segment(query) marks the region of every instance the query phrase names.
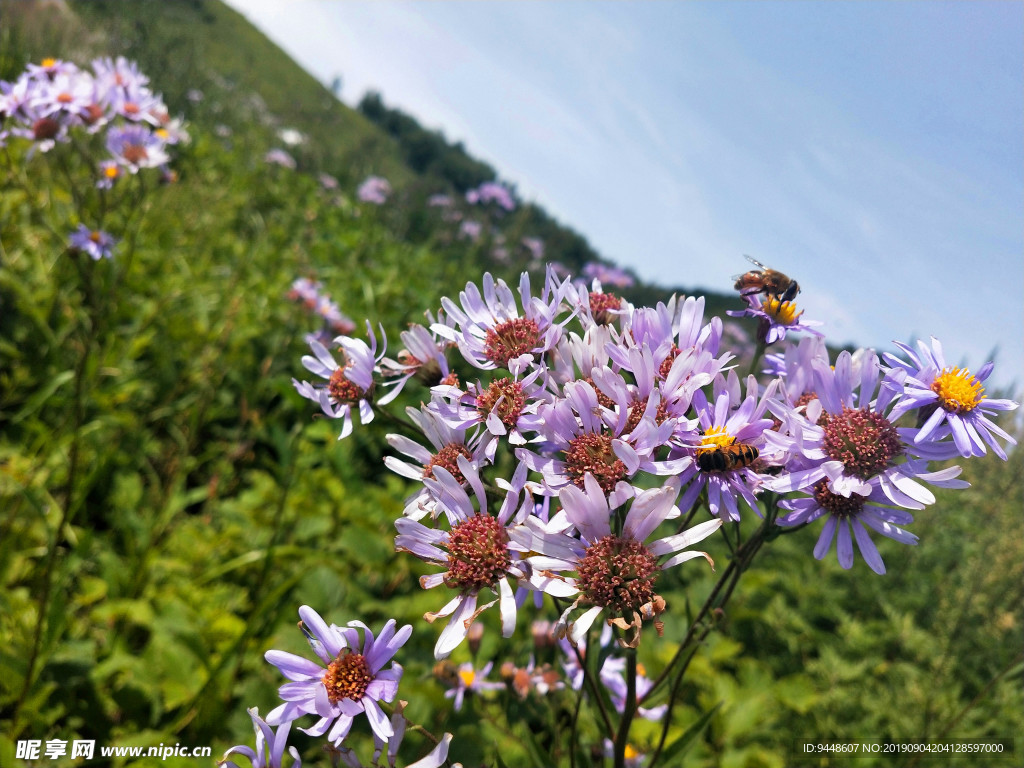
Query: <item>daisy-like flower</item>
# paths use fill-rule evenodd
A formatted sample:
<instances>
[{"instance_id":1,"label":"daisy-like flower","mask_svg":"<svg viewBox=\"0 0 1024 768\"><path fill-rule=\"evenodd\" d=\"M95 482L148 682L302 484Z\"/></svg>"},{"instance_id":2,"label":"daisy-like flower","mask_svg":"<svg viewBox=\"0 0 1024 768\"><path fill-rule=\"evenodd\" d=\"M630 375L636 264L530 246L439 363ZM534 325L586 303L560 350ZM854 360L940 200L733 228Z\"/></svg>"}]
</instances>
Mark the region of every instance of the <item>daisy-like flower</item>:
<instances>
[{"instance_id":1,"label":"daisy-like flower","mask_svg":"<svg viewBox=\"0 0 1024 768\"><path fill-rule=\"evenodd\" d=\"M662 487L644 491L633 499L619 533L612 531L613 510L599 483L588 473L583 490L571 485L561 491L559 499L569 519L579 534L579 539L562 534L552 534L534 518L528 518L525 525L510 534L520 545L540 554L530 558L533 567L556 580L561 573L575 571L575 578L561 576L579 592L576 600L563 612L556 626L556 635L567 635L572 643L578 643L601 613L607 611L610 621L621 628L634 630L626 644L634 648L639 642L642 619L654 619L656 628L660 626L658 616L666 606L655 590L656 581L662 571L691 559L703 557L713 564L706 552L685 550L691 545L708 537L722 525L720 518L704 522L682 533L665 536L649 544L645 542L664 520L679 513L674 503L679 491L678 479L672 478ZM587 608L575 621L569 615L581 606Z\"/></svg>"},{"instance_id":2,"label":"daisy-like flower","mask_svg":"<svg viewBox=\"0 0 1024 768\"><path fill-rule=\"evenodd\" d=\"M95 185L99 189L111 189L115 181L123 176L123 171L116 161L108 159L100 162L98 178Z\"/></svg>"},{"instance_id":3,"label":"daisy-like flower","mask_svg":"<svg viewBox=\"0 0 1024 768\"><path fill-rule=\"evenodd\" d=\"M287 152L280 148L273 148L264 155L264 162L268 164L279 166L289 170L295 170L297 166L295 159Z\"/></svg>"},{"instance_id":4,"label":"daisy-like flower","mask_svg":"<svg viewBox=\"0 0 1024 768\"><path fill-rule=\"evenodd\" d=\"M455 684L445 692L445 698L454 698L453 709L457 712L461 711L466 694L471 693L479 694L484 691L495 690L501 690L505 688L504 683L485 679L493 667L493 662L489 662L478 671L470 661L458 666L453 682Z\"/></svg>"},{"instance_id":5,"label":"daisy-like flower","mask_svg":"<svg viewBox=\"0 0 1024 768\"><path fill-rule=\"evenodd\" d=\"M626 670L626 659L620 656L610 656L605 660L598 677L608 692L613 705L617 712L622 713L625 708L628 690L625 678ZM636 686L635 691L637 702L642 701L655 684L647 677L643 664L637 663ZM636 712L642 718L656 722L661 721L668 709L667 703L653 707L638 706Z\"/></svg>"},{"instance_id":6,"label":"daisy-like flower","mask_svg":"<svg viewBox=\"0 0 1024 768\"><path fill-rule=\"evenodd\" d=\"M496 203L501 208L510 212L515 209L516 203L510 191L503 185L497 182L489 181L481 184L478 188L468 191L465 196L468 203L473 205L480 204Z\"/></svg>"},{"instance_id":7,"label":"daisy-like flower","mask_svg":"<svg viewBox=\"0 0 1024 768\"><path fill-rule=\"evenodd\" d=\"M585 476L589 475L617 505L636 494L635 488L627 481L642 470L654 474L664 474L681 469L678 463L663 464L654 460L654 450L666 444L674 429L674 419L657 424L655 416L659 405L657 393L652 393L637 424L629 422L630 401L625 396L617 414L615 402L588 382L580 380L565 384L563 398L539 407L541 441L537 452L522 448L516 449L516 456L534 471L542 475L545 488L554 494L569 483L583 489ZM608 377L616 375L609 370Z\"/></svg>"},{"instance_id":8,"label":"daisy-like flower","mask_svg":"<svg viewBox=\"0 0 1024 768\"><path fill-rule=\"evenodd\" d=\"M115 246L117 242L113 236L103 230L93 230L81 223L78 228L69 236L69 247L74 250L88 255L95 261L105 258L111 258Z\"/></svg>"},{"instance_id":9,"label":"daisy-like flower","mask_svg":"<svg viewBox=\"0 0 1024 768\"><path fill-rule=\"evenodd\" d=\"M268 714L266 721L270 726L289 722L309 713L321 718L311 727L299 729L312 736L326 735L329 741L338 746L349 733L355 717L364 713L375 736L386 742L394 735L393 727L379 706L378 701L390 702L394 699L403 670L392 658L411 636L412 628L410 624L396 630L396 620L388 620L378 637L362 622L352 621L344 628L328 624L310 606L303 606L298 610L307 638L320 663L283 651L271 650L266 653L265 658L291 681L281 686L279 693L284 702ZM359 636L360 630L363 634L362 644Z\"/></svg>"},{"instance_id":10,"label":"daisy-like flower","mask_svg":"<svg viewBox=\"0 0 1024 768\"><path fill-rule=\"evenodd\" d=\"M444 338L457 343L462 354L469 363L481 369L507 368L514 374L519 374L555 345L568 318L560 324L554 322L561 303L561 289L550 271L540 296L532 296L528 272L521 273L519 293L523 308L521 316L514 294L502 280L495 281L488 272L483 277L483 292L472 282L459 295L459 304L446 297L442 298L442 307L458 328L435 322L431 329Z\"/></svg>"},{"instance_id":11,"label":"daisy-like flower","mask_svg":"<svg viewBox=\"0 0 1024 768\"><path fill-rule=\"evenodd\" d=\"M228 756L241 755L249 761L252 768L284 768L283 757L292 721L283 722L276 731L259 716L258 708L251 708L247 710L253 722L256 737L255 750L245 745L234 746L226 751L222 759L216 764L225 768L240 768ZM288 751L292 758L291 768L301 768L301 760L295 747L288 747Z\"/></svg>"},{"instance_id":12,"label":"daisy-like flower","mask_svg":"<svg viewBox=\"0 0 1024 768\"><path fill-rule=\"evenodd\" d=\"M892 501L881 491L877 478L871 482L870 493L842 496L830 491L825 479L820 480L812 487L802 492L808 495L782 500L779 506L791 512L776 519L777 524L784 527L803 526L825 516L826 520L814 550L815 559L823 560L835 539L838 560L843 569L851 569L854 559L854 541L868 566L879 575L885 574L886 570L882 558L869 534L869 529L903 544L916 545L919 537L901 528L913 522L913 517L908 511L891 507ZM925 479L932 484L949 488L965 488L969 484L956 478L960 472L960 467L951 467L937 472L919 474L918 479Z\"/></svg>"},{"instance_id":13,"label":"daisy-like flower","mask_svg":"<svg viewBox=\"0 0 1024 768\"><path fill-rule=\"evenodd\" d=\"M313 355L302 356L302 363L307 370L327 380L327 385L317 386L305 381L292 380L293 385L302 396L320 404L322 411L332 419L343 419L343 427L338 439L347 438L353 432L353 411L357 412L362 424L369 424L374 418L373 402L383 406L391 401L397 393L391 392L378 399L374 397L375 384L374 373L378 370L377 365L384 354L384 349L377 355L377 340L368 324L369 345L361 340L345 336L337 336L333 342L339 346L343 361L340 365L323 344L316 340L311 340L310 345Z\"/></svg>"},{"instance_id":14,"label":"daisy-like flower","mask_svg":"<svg viewBox=\"0 0 1024 768\"><path fill-rule=\"evenodd\" d=\"M494 378L485 388L480 382L468 385L465 391L457 386L439 386L434 388L435 398L431 405L446 423L455 428L467 429L481 423L494 438L506 438L511 445L525 445L528 439L526 435L534 433L540 429L543 420L537 413L538 406L548 397L543 385L544 368L537 367L521 379L515 376Z\"/></svg>"},{"instance_id":15,"label":"daisy-like flower","mask_svg":"<svg viewBox=\"0 0 1024 768\"><path fill-rule=\"evenodd\" d=\"M388 181L382 177L374 176L370 176L360 185L357 191L357 196L360 201L378 205L385 204L391 193L391 187Z\"/></svg>"},{"instance_id":16,"label":"daisy-like flower","mask_svg":"<svg viewBox=\"0 0 1024 768\"><path fill-rule=\"evenodd\" d=\"M517 610L512 583L529 580L532 571L522 557L527 553L510 539L511 531L529 516L533 508L530 493L523 495L527 474L525 466L520 465L507 488L504 501L496 515L488 515L486 493L477 471L465 457L459 457L460 481L442 467L435 467L432 478L424 480L446 514L451 529L447 531L428 528L417 521L404 517L397 520L396 551L408 552L427 562L443 567L443 572L421 577L420 584L425 590L443 585L458 590L458 594L437 613L427 613L423 618L432 623L439 618L450 617L435 646L435 659L445 659L466 639L470 626L484 610L499 602L503 637L510 637L515 629ZM483 589L496 594L498 598L478 607L478 596ZM472 488L477 501L476 507L463 486L463 482Z\"/></svg>"},{"instance_id":17,"label":"daisy-like flower","mask_svg":"<svg viewBox=\"0 0 1024 768\"><path fill-rule=\"evenodd\" d=\"M707 489L707 501L712 514L724 520L739 521L740 515L737 500L742 499L750 509L759 514L755 496L765 478L758 470L769 457L764 434L774 426L774 420L766 417L767 408L778 381L773 381L759 399L757 380L752 376L747 378L747 396L741 399L740 381L733 370L727 377L716 376L713 392L713 400L709 402L701 389L693 394L693 406L698 417L699 431L691 437L684 448L676 448L675 452L690 456L692 460L679 476L680 482L689 484L680 501L680 508L689 509L696 501L702 490Z\"/></svg>"},{"instance_id":18,"label":"daisy-like flower","mask_svg":"<svg viewBox=\"0 0 1024 768\"><path fill-rule=\"evenodd\" d=\"M123 127L112 127L107 134L106 146L114 160L132 174L136 174L140 169L160 167L170 161L166 149L166 143L147 126L135 124Z\"/></svg>"},{"instance_id":19,"label":"daisy-like flower","mask_svg":"<svg viewBox=\"0 0 1024 768\"><path fill-rule=\"evenodd\" d=\"M800 454L782 475L765 482L765 488L782 493L811 488L825 477L829 491L847 499L854 494L868 497L877 486L892 504L909 509L921 509L935 501L934 495L917 481L930 482L926 466L916 459L942 459L950 457L948 449L932 440L914 442L919 429L897 427L891 414L903 388L905 370L897 369L883 375L877 356L872 353L857 358L845 351L838 355L834 369L824 359L814 358L816 400L810 401L797 429Z\"/></svg>"},{"instance_id":20,"label":"daisy-like flower","mask_svg":"<svg viewBox=\"0 0 1024 768\"><path fill-rule=\"evenodd\" d=\"M750 316L758 319L759 323L757 334L758 341L768 346L785 339L787 332L806 332L817 335L823 335L814 328L823 324L819 321L802 320L803 310L798 311L794 301L785 301L776 296L770 295L764 297L760 294L749 294L742 296L749 306L745 310L727 311L727 315L734 317Z\"/></svg>"},{"instance_id":21,"label":"daisy-like flower","mask_svg":"<svg viewBox=\"0 0 1024 768\"><path fill-rule=\"evenodd\" d=\"M1009 399L986 398L983 385L995 366L992 362L986 363L976 376L965 368L947 365L941 343L933 336L930 349L923 340L917 341L918 352L908 346L895 341L898 348L909 357L909 362L889 354L882 355L889 365L907 372L903 394L890 415L893 419L916 409L920 428L914 439L915 444L951 436L957 452L964 458L986 454L986 444L1004 461L1007 457L997 438L1016 446L1015 439L999 427L991 418L997 412L1013 411L1019 404Z\"/></svg>"},{"instance_id":22,"label":"daisy-like flower","mask_svg":"<svg viewBox=\"0 0 1024 768\"><path fill-rule=\"evenodd\" d=\"M393 448L410 458L412 462L391 456L385 457L384 464L395 473L407 478L421 482L434 478L434 470L438 468L445 470L460 483L467 481L460 466L460 458L469 460L471 466L476 467L492 462L497 443L485 432L449 426L434 410L424 407L419 409L407 408L407 414L424 435L433 447L433 452L414 440L398 434L387 434L386 439ZM406 500L404 515L417 521L428 514L434 518L437 514L437 498L432 492L432 486L425 485Z\"/></svg>"},{"instance_id":23,"label":"daisy-like flower","mask_svg":"<svg viewBox=\"0 0 1024 768\"><path fill-rule=\"evenodd\" d=\"M458 385L458 377L451 371L445 353L449 343L441 340L424 326L412 323L407 330L401 332L400 336L403 346L394 360L386 357L382 362L383 374L392 380L392 385L400 391L412 377L429 387ZM438 322L444 322L443 314L438 317Z\"/></svg>"}]
</instances>

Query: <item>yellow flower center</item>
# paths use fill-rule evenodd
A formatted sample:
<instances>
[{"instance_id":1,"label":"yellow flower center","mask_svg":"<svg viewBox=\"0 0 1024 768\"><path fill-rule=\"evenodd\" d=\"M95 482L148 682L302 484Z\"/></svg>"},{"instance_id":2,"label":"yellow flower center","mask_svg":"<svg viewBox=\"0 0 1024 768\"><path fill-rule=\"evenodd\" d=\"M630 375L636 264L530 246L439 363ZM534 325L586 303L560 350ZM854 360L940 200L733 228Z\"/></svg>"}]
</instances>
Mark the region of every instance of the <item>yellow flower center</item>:
<instances>
[{"instance_id":1,"label":"yellow flower center","mask_svg":"<svg viewBox=\"0 0 1024 768\"><path fill-rule=\"evenodd\" d=\"M798 319L802 312L797 312L796 306L794 302L785 301L773 296L768 296L763 305L763 309L777 324L784 325L791 325Z\"/></svg>"},{"instance_id":2,"label":"yellow flower center","mask_svg":"<svg viewBox=\"0 0 1024 768\"><path fill-rule=\"evenodd\" d=\"M56 65L57 61L55 58L50 57L42 59L41 64L42 68L50 68Z\"/></svg>"},{"instance_id":3,"label":"yellow flower center","mask_svg":"<svg viewBox=\"0 0 1024 768\"><path fill-rule=\"evenodd\" d=\"M726 432L725 427L713 427L704 432L698 452L713 451L719 448L724 448L733 445L736 440Z\"/></svg>"},{"instance_id":4,"label":"yellow flower center","mask_svg":"<svg viewBox=\"0 0 1024 768\"><path fill-rule=\"evenodd\" d=\"M632 760L637 758L639 754L635 748L631 745L627 743L624 750L624 756L626 760Z\"/></svg>"},{"instance_id":5,"label":"yellow flower center","mask_svg":"<svg viewBox=\"0 0 1024 768\"><path fill-rule=\"evenodd\" d=\"M984 398L984 389L981 383L966 369L955 367L951 369L945 368L932 383L931 388L938 396L939 403L945 410L961 414L971 412Z\"/></svg>"},{"instance_id":6,"label":"yellow flower center","mask_svg":"<svg viewBox=\"0 0 1024 768\"><path fill-rule=\"evenodd\" d=\"M109 165L104 168L103 172L106 177L112 179L116 179L119 175L119 168L114 165Z\"/></svg>"},{"instance_id":7,"label":"yellow flower center","mask_svg":"<svg viewBox=\"0 0 1024 768\"><path fill-rule=\"evenodd\" d=\"M460 669L458 673L459 676L466 687L470 687L473 683L475 679L475 671L472 669Z\"/></svg>"},{"instance_id":8,"label":"yellow flower center","mask_svg":"<svg viewBox=\"0 0 1024 768\"><path fill-rule=\"evenodd\" d=\"M154 131L154 134L163 140L167 140L170 135L168 130L164 128L159 128Z\"/></svg>"}]
</instances>

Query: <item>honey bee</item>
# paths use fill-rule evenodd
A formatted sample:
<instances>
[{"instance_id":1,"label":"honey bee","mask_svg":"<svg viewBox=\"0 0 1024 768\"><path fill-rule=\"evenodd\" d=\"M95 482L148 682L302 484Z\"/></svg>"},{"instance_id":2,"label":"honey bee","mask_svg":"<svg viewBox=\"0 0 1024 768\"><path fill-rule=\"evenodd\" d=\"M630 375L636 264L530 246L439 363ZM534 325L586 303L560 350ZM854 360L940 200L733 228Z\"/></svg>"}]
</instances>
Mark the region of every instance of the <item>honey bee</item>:
<instances>
[{"instance_id":1,"label":"honey bee","mask_svg":"<svg viewBox=\"0 0 1024 768\"><path fill-rule=\"evenodd\" d=\"M749 271L737 277L734 288L740 291L742 296L763 293L784 302L792 301L800 290L798 283L782 273L767 267L749 256L745 256L746 259L761 269Z\"/></svg>"},{"instance_id":2,"label":"honey bee","mask_svg":"<svg viewBox=\"0 0 1024 768\"><path fill-rule=\"evenodd\" d=\"M758 448L742 443L734 443L727 446L719 446L709 449L699 450L696 458L699 469L704 472L717 471L730 471L737 470L750 465L758 459L759 453Z\"/></svg>"}]
</instances>

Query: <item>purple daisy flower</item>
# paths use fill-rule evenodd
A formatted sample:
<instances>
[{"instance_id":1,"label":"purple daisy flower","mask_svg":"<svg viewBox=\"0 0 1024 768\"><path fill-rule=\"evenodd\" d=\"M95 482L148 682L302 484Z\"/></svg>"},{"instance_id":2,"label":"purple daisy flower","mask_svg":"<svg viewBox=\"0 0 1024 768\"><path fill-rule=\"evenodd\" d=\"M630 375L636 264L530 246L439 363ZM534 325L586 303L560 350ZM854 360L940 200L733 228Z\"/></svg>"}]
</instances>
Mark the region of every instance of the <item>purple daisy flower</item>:
<instances>
[{"instance_id":1,"label":"purple daisy flower","mask_svg":"<svg viewBox=\"0 0 1024 768\"><path fill-rule=\"evenodd\" d=\"M449 343L441 340L436 334L419 324L411 324L407 330L401 332L400 337L404 346L397 355L395 360L386 357L382 362L383 374L392 380L392 385L400 391L411 378L415 377L426 386L456 386L459 378L451 371L445 353ZM443 314L439 317L438 322L444 322Z\"/></svg>"},{"instance_id":2,"label":"purple daisy flower","mask_svg":"<svg viewBox=\"0 0 1024 768\"><path fill-rule=\"evenodd\" d=\"M468 203L473 205L480 204L496 203L501 208L510 212L516 209L516 203L510 191L503 185L497 182L489 181L481 184L478 188L468 191L465 196Z\"/></svg>"},{"instance_id":3,"label":"purple daisy flower","mask_svg":"<svg viewBox=\"0 0 1024 768\"><path fill-rule=\"evenodd\" d=\"M799 443L801 455L787 463L787 471L765 483L765 488L782 493L811 488L825 477L830 492L845 498L870 495L875 487L879 488L891 504L908 509L921 509L935 502L935 496L917 481L933 482L923 460L949 458L949 450L943 445L928 441L914 442L919 429L896 427L891 411L902 393L905 370L897 369L883 375L877 356L872 353L857 357L845 351L838 356L834 369L821 359L814 359L816 399L808 403L802 416L795 412L782 418L795 443Z\"/></svg>"},{"instance_id":4,"label":"purple daisy flower","mask_svg":"<svg viewBox=\"0 0 1024 768\"><path fill-rule=\"evenodd\" d=\"M313 356L302 356L302 364L311 372L327 380L326 386L315 386L309 382L292 379L293 385L302 396L320 404L322 411L332 419L343 419L343 427L338 439L348 437L353 431L353 409L357 412L362 424L369 424L374 418L373 402L384 406L398 394L393 391L378 399L374 398L375 381L374 374L378 369L377 365L384 352L377 356L377 340L368 324L369 346L361 340L345 336L337 336L333 342L339 346L344 363L339 364L325 346L317 340L309 341Z\"/></svg>"},{"instance_id":5,"label":"purple daisy flower","mask_svg":"<svg viewBox=\"0 0 1024 768\"><path fill-rule=\"evenodd\" d=\"M445 692L445 698L454 698L453 709L457 712L461 710L467 693L479 693L490 690L503 690L506 686L503 682L490 681L486 679L493 666L493 662L489 662L477 671L472 662L465 662L458 667L453 681L454 685Z\"/></svg>"},{"instance_id":6,"label":"purple daisy flower","mask_svg":"<svg viewBox=\"0 0 1024 768\"><path fill-rule=\"evenodd\" d=\"M111 128L107 134L106 146L115 161L133 174L144 168L154 168L165 164L170 160L166 150L166 143L147 126L135 124L128 126Z\"/></svg>"},{"instance_id":7,"label":"purple daisy flower","mask_svg":"<svg viewBox=\"0 0 1024 768\"><path fill-rule=\"evenodd\" d=\"M502 280L495 281L488 272L483 277L483 294L474 283L469 283L460 294L460 305L445 296L441 303L448 316L455 322L457 329L436 322L431 329L443 337L457 343L467 362L481 369L506 368L515 374L521 373L555 345L568 318L561 325L554 322L561 303L561 288L549 272L540 296L531 295L529 273L522 273L518 291L524 308L521 316L514 294Z\"/></svg>"},{"instance_id":8,"label":"purple daisy flower","mask_svg":"<svg viewBox=\"0 0 1024 768\"><path fill-rule=\"evenodd\" d=\"M240 768L228 757L236 754L241 755L250 761L252 768L284 768L282 760L292 722L288 721L281 724L276 731L261 718L257 708L251 708L247 710L252 720L256 736L256 750L244 745L238 745L227 750L217 764L226 768ZM292 759L292 768L301 768L301 760L295 747L287 747Z\"/></svg>"},{"instance_id":9,"label":"purple daisy flower","mask_svg":"<svg viewBox=\"0 0 1024 768\"><path fill-rule=\"evenodd\" d=\"M624 712L627 696L627 683L625 679L626 669L626 659L620 656L609 656L605 661L599 673L599 679L608 692L614 708L620 713ZM647 677L642 664L637 664L636 685L635 689L637 702L641 702L655 684ZM667 703L653 707L638 706L636 711L639 716L650 721L658 722L663 718L668 709Z\"/></svg>"},{"instance_id":10,"label":"purple daisy flower","mask_svg":"<svg viewBox=\"0 0 1024 768\"><path fill-rule=\"evenodd\" d=\"M464 390L454 385L442 385L434 388L435 397L431 406L450 427L466 429L481 423L494 438L505 438L512 445L524 445L528 442L527 434L534 434L541 428L542 419L537 412L539 405L548 399L543 377L545 369L538 367L521 379L517 376L495 378L485 387L480 382L472 383Z\"/></svg>"},{"instance_id":11,"label":"purple daisy flower","mask_svg":"<svg viewBox=\"0 0 1024 768\"><path fill-rule=\"evenodd\" d=\"M416 441L398 434L388 434L386 438L391 447L410 458L412 463L390 455L384 458L385 465L395 473L412 480L423 482L434 477L434 470L438 468L444 469L461 483L466 481L461 468L460 459L468 460L474 468L492 462L497 443L485 432L450 426L434 411L426 407L418 409L408 408L407 414L433 447L433 452ZM404 515L416 521L427 515L437 517L437 499L429 485L425 485L406 500Z\"/></svg>"},{"instance_id":12,"label":"purple daisy flower","mask_svg":"<svg viewBox=\"0 0 1024 768\"><path fill-rule=\"evenodd\" d=\"M111 258L115 246L117 242L115 238L105 231L92 229L81 223L78 228L69 236L69 247L74 250L89 255L93 260L97 261L103 258Z\"/></svg>"},{"instance_id":13,"label":"purple daisy flower","mask_svg":"<svg viewBox=\"0 0 1024 768\"><path fill-rule=\"evenodd\" d=\"M581 272L588 278L599 280L603 284L607 284L617 288L624 288L631 287L635 282L633 277L626 271L618 267L591 261L585 264Z\"/></svg>"},{"instance_id":14,"label":"purple daisy flower","mask_svg":"<svg viewBox=\"0 0 1024 768\"><path fill-rule=\"evenodd\" d=\"M516 454L530 469L541 474L545 488L553 494L571 483L583 489L585 476L591 476L616 505L635 495L636 489L626 481L641 470L655 474L667 474L680 468L677 463L664 464L653 460L655 450L666 444L674 429L674 419L657 424L655 418L659 403L657 393L652 393L637 424L629 422L629 403L626 399L619 407L622 413L615 413L614 402L606 396L603 405L596 388L586 380L568 382L564 388L565 397L539 407L540 431L539 452L518 447Z\"/></svg>"},{"instance_id":15,"label":"purple daisy flower","mask_svg":"<svg viewBox=\"0 0 1024 768\"><path fill-rule=\"evenodd\" d=\"M747 309L735 311L729 310L726 314L733 317L741 317L748 316L757 318L759 322L757 337L760 342L769 345L785 339L788 331L798 332L802 331L817 335L823 335L814 328L823 324L819 321L802 320L803 311L797 311L795 301L785 301L778 297L770 295L763 297L759 294L749 294L742 296L748 305Z\"/></svg>"},{"instance_id":16,"label":"purple daisy flower","mask_svg":"<svg viewBox=\"0 0 1024 768\"><path fill-rule=\"evenodd\" d=\"M384 668L411 635L412 627L407 625L396 631L396 620L388 620L377 638L363 622L353 621L343 628L328 624L310 606L302 606L298 611L311 646L321 664L284 651L270 650L264 657L292 682L282 685L279 692L284 702L267 715L267 724L274 725L289 722L309 713L321 717L312 727L299 729L312 736L327 735L328 740L337 746L346 738L356 717L364 712L375 735L385 743L395 734L392 725L379 706L378 701L390 702L394 699L403 670L397 662L392 662L389 668ZM359 636L360 629L363 633L362 645Z\"/></svg>"},{"instance_id":17,"label":"purple daisy flower","mask_svg":"<svg viewBox=\"0 0 1024 768\"><path fill-rule=\"evenodd\" d=\"M883 560L869 534L869 529L903 544L916 545L919 538L900 527L913 522L913 516L905 510L892 508L890 499L881 489L877 477L870 482L870 492L864 495L842 496L830 491L826 479L820 480L811 488L804 491L807 495L781 501L779 506L791 512L780 517L776 521L780 526L789 527L806 525L822 517L827 518L814 550L815 559L823 560L835 539L839 564L845 569L851 569L854 558L854 541L868 566L880 576L886 572ZM953 488L967 487L969 483L956 479L960 472L960 467L952 467L933 473L921 473L916 476L938 486Z\"/></svg>"},{"instance_id":18,"label":"purple daisy flower","mask_svg":"<svg viewBox=\"0 0 1024 768\"><path fill-rule=\"evenodd\" d=\"M382 177L374 176L370 176L360 185L357 191L357 196L360 201L378 205L385 204L391 193L391 187L388 181Z\"/></svg>"},{"instance_id":19,"label":"purple daisy flower","mask_svg":"<svg viewBox=\"0 0 1024 768\"><path fill-rule=\"evenodd\" d=\"M760 514L754 495L767 477L756 470L776 461L778 449L765 441L765 433L773 427L774 421L765 414L778 381L773 381L759 399L757 381L753 376L747 377L747 396L741 399L740 380L731 370L727 378L716 376L712 401L708 401L702 389L694 393L693 404L699 423L699 431L691 435L684 447L676 448L674 453L688 456L690 461L679 477L682 484L689 483L680 502L681 509L690 509L706 487L708 505L712 514L724 520L738 521L740 517L737 499L742 499L750 509Z\"/></svg>"},{"instance_id":20,"label":"purple daisy flower","mask_svg":"<svg viewBox=\"0 0 1024 768\"><path fill-rule=\"evenodd\" d=\"M279 166L289 170L295 170L297 166L295 159L286 151L280 148L273 148L264 155L264 162L268 164Z\"/></svg>"},{"instance_id":21,"label":"purple daisy flower","mask_svg":"<svg viewBox=\"0 0 1024 768\"><path fill-rule=\"evenodd\" d=\"M577 598L561 615L555 628L556 636L568 636L573 644L577 644L604 610L613 616L608 620L623 629L634 629L629 646L638 644L642 619L654 619L658 628L658 615L664 608L664 602L653 590L660 571L697 557L703 557L713 564L706 552L685 551L687 547L708 537L722 525L721 519L706 521L682 533L665 536L648 545L644 542L665 520L679 514L674 502L680 489L677 479L673 477L662 487L641 492L633 499L623 522L621 534L613 534L611 524L614 509L597 480L588 473L583 490L570 485L560 492L559 499L569 519L579 534L578 540L563 533L553 533L536 518L527 518L524 525L511 533L514 540L529 551L539 553L529 559L535 570L544 572L550 579L549 585L564 581L557 589L562 593L569 584L578 592ZM589 606L581 616L571 621L569 615L579 606ZM575 578L560 575L574 570Z\"/></svg>"},{"instance_id":22,"label":"purple daisy flower","mask_svg":"<svg viewBox=\"0 0 1024 768\"><path fill-rule=\"evenodd\" d=\"M905 344L894 342L909 358L910 363L890 354L882 355L886 362L907 373L903 392L891 415L893 419L916 409L920 428L914 439L915 444L951 436L957 452L964 458L986 454L986 443L1003 461L1008 458L996 438L1016 446L1016 440L995 424L991 417L998 411L1013 411L1019 404L1009 399L994 399L985 397L983 384L994 368L993 362L987 362L975 376L965 368L947 366L940 341L932 336L930 350L924 341L917 341L918 353Z\"/></svg>"},{"instance_id":23,"label":"purple daisy flower","mask_svg":"<svg viewBox=\"0 0 1024 768\"><path fill-rule=\"evenodd\" d=\"M531 574L529 566L522 558L526 552L511 540L511 532L530 515L534 505L529 493L523 494L527 474L525 465L519 465L506 491L505 499L496 515L488 515L486 493L477 471L465 457L459 457L460 473L477 498L476 507L460 481L445 469L436 466L432 478L424 480L445 512L451 527L448 531L429 528L417 521L404 517L397 520L396 551L408 552L429 563L443 567L445 571L420 578L420 584L425 590L444 585L458 590L458 594L438 612L425 614L424 618L432 623L439 618L451 617L434 647L435 659L445 659L466 639L469 627L484 610L499 602L503 637L511 637L516 625L517 607L510 578L515 583L528 580ZM478 594L486 588L498 598L478 607Z\"/></svg>"}]
</instances>

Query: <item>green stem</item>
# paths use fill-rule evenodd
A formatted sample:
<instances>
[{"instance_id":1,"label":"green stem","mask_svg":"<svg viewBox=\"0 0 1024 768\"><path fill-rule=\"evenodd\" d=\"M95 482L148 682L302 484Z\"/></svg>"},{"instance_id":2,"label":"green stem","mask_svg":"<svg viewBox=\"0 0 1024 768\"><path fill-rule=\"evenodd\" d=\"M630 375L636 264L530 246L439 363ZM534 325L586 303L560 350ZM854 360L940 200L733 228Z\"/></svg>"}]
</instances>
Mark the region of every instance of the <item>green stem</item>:
<instances>
[{"instance_id":1,"label":"green stem","mask_svg":"<svg viewBox=\"0 0 1024 768\"><path fill-rule=\"evenodd\" d=\"M618 730L614 743L613 755L615 768L625 768L625 754L628 743L629 731L637 709L636 683L637 669L636 649L625 649L627 666L626 671L626 681L627 687L625 704Z\"/></svg>"}]
</instances>

